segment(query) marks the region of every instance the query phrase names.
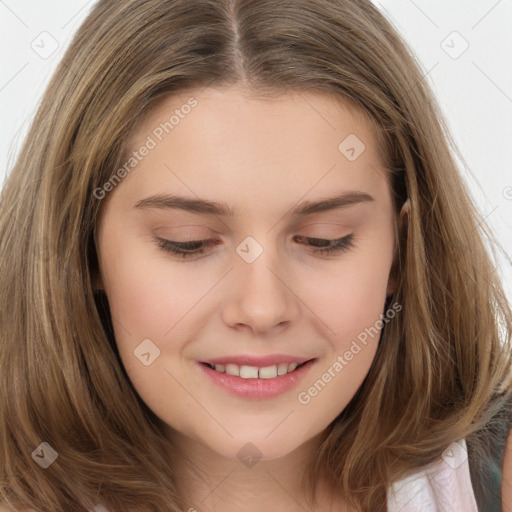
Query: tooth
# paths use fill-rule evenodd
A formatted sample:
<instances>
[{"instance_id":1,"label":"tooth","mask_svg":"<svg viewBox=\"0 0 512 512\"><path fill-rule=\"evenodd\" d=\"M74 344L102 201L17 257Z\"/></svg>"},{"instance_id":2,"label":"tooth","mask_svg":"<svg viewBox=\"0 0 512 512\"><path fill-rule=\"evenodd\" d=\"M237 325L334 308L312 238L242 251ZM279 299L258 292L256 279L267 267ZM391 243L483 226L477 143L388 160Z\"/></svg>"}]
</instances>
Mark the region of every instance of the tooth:
<instances>
[{"instance_id":1,"label":"tooth","mask_svg":"<svg viewBox=\"0 0 512 512\"><path fill-rule=\"evenodd\" d=\"M298 364L299 363L291 363L288 367L288 373L291 372L297 368Z\"/></svg>"},{"instance_id":2,"label":"tooth","mask_svg":"<svg viewBox=\"0 0 512 512\"><path fill-rule=\"evenodd\" d=\"M245 366L241 366L240 368L240 372L239 376L246 379L253 378L258 378L258 369L257 367Z\"/></svg>"},{"instance_id":3,"label":"tooth","mask_svg":"<svg viewBox=\"0 0 512 512\"><path fill-rule=\"evenodd\" d=\"M276 365L265 367L259 369L259 378L267 379L276 377L278 374Z\"/></svg>"},{"instance_id":4,"label":"tooth","mask_svg":"<svg viewBox=\"0 0 512 512\"><path fill-rule=\"evenodd\" d=\"M262 368L249 366L239 366L235 364L217 364L213 366L215 370L221 373L225 373L228 375L238 376L245 379L269 379L289 373L293 371L300 366L298 363L282 363Z\"/></svg>"},{"instance_id":5,"label":"tooth","mask_svg":"<svg viewBox=\"0 0 512 512\"><path fill-rule=\"evenodd\" d=\"M240 368L235 364L227 364L225 370L226 374L230 375L239 376L240 376Z\"/></svg>"},{"instance_id":6,"label":"tooth","mask_svg":"<svg viewBox=\"0 0 512 512\"><path fill-rule=\"evenodd\" d=\"M288 371L288 364L286 363L282 363L278 365L277 370L277 374L279 375L283 375L287 373Z\"/></svg>"}]
</instances>

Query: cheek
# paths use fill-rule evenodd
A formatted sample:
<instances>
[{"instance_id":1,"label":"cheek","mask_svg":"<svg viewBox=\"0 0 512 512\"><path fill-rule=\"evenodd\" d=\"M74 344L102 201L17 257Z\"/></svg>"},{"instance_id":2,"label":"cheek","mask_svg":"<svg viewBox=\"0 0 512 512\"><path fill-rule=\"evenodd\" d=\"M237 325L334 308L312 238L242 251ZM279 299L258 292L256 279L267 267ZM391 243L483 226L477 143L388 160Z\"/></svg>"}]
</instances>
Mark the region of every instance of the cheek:
<instances>
[{"instance_id":1,"label":"cheek","mask_svg":"<svg viewBox=\"0 0 512 512\"><path fill-rule=\"evenodd\" d=\"M161 390L173 388L176 383L165 370L173 367L191 334L191 329L196 326L190 324L189 319L193 317L194 309L212 286L209 279L194 279L194 274L182 270L180 265L170 264L165 255L156 255L152 249L131 246L126 250L118 254L110 253L110 258L105 260L104 275L108 276L105 283L113 324L115 339L122 362L133 384L148 405L160 404L162 400ZM140 352L139 347L147 338L157 347L149 346L151 364L147 366L136 356L147 352Z\"/></svg>"},{"instance_id":2,"label":"cheek","mask_svg":"<svg viewBox=\"0 0 512 512\"><path fill-rule=\"evenodd\" d=\"M294 417L307 428L306 436L313 435L322 430L338 417L350 402L363 382L373 361L376 352L377 344L364 345L356 340L337 350L333 356L322 362L311 376L297 391L296 400L298 405Z\"/></svg>"},{"instance_id":3,"label":"cheek","mask_svg":"<svg viewBox=\"0 0 512 512\"><path fill-rule=\"evenodd\" d=\"M314 417L316 426L329 424L346 407L361 385L367 374L374 359L380 339L388 279L392 258L392 245L388 240L377 240L371 250L350 254L340 260L339 264L327 272L316 272L312 279L305 283L302 293L309 298L308 305L322 321L322 333L331 346L330 354L322 362L297 393L297 400L304 414Z\"/></svg>"},{"instance_id":4,"label":"cheek","mask_svg":"<svg viewBox=\"0 0 512 512\"><path fill-rule=\"evenodd\" d=\"M301 410L299 415L315 419L310 426L312 434L316 429L323 428L336 418L348 404L362 384L373 362L378 347L382 324L381 317L384 313L385 295L387 280L381 277L381 269L376 268L363 274L348 268L344 271L316 281L316 286L312 286L307 292L311 300L310 306L321 320L323 336L330 344L331 350L297 392L297 401Z\"/></svg>"},{"instance_id":5,"label":"cheek","mask_svg":"<svg viewBox=\"0 0 512 512\"><path fill-rule=\"evenodd\" d=\"M132 248L131 252L127 250L124 254L112 259L108 269L108 284L106 283L116 342L122 363L133 386L146 405L164 421L180 428L183 412L195 406L180 383L186 383L186 389L193 389L186 381L186 376L176 363L190 333L187 315L211 286L203 280L190 280L190 273L183 273L178 265L170 265L164 256L160 257ZM140 343L149 339L155 345L144 345Z\"/></svg>"},{"instance_id":6,"label":"cheek","mask_svg":"<svg viewBox=\"0 0 512 512\"><path fill-rule=\"evenodd\" d=\"M382 261L377 261L372 257L363 259L358 256L342 260L337 268L313 273L310 279L304 281L301 295L308 298L308 305L323 322L325 336L336 348L343 349L354 338L367 328L373 326L384 312L387 285L391 261L384 257Z\"/></svg>"},{"instance_id":7,"label":"cheek","mask_svg":"<svg viewBox=\"0 0 512 512\"><path fill-rule=\"evenodd\" d=\"M163 343L171 337L178 324L208 290L208 283L198 279L191 279L190 273L180 270L180 265L170 264L165 255L161 257L152 255L148 257L147 251L139 256L135 251L128 256L118 258L110 273L111 285L108 294L112 315L117 321L120 335L118 341L126 340L126 331L130 332L130 339L135 342L144 338L153 338Z\"/></svg>"}]
</instances>

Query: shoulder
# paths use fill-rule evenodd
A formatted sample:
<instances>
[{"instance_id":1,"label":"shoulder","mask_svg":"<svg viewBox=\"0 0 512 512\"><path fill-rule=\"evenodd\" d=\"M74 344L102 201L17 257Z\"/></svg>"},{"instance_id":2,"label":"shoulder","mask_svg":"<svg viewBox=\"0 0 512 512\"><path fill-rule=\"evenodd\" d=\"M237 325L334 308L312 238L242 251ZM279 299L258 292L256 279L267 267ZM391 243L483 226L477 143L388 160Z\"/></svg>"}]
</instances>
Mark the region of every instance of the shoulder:
<instances>
[{"instance_id":1,"label":"shoulder","mask_svg":"<svg viewBox=\"0 0 512 512\"><path fill-rule=\"evenodd\" d=\"M502 478L501 488L502 496L502 511L505 512L512 510L512 429L508 434L507 440L505 446L505 450L503 459Z\"/></svg>"}]
</instances>

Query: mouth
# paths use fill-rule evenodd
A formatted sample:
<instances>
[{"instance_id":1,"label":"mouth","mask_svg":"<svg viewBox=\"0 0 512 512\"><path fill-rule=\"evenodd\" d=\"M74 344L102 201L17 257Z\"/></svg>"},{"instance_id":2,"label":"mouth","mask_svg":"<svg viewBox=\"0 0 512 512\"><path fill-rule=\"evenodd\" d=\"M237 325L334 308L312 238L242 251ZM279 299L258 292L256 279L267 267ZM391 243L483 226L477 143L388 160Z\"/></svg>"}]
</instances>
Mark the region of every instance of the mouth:
<instances>
[{"instance_id":1,"label":"mouth","mask_svg":"<svg viewBox=\"0 0 512 512\"><path fill-rule=\"evenodd\" d=\"M282 362L277 364L264 366L240 365L232 363L224 364L215 364L204 362L200 363L204 365L218 373L239 377L243 379L273 379L285 375L293 373L314 359L314 358L299 363L295 362Z\"/></svg>"},{"instance_id":2,"label":"mouth","mask_svg":"<svg viewBox=\"0 0 512 512\"><path fill-rule=\"evenodd\" d=\"M274 357L275 364L269 364L268 360L260 363L266 366L260 366L238 365L225 359L207 362L198 362L195 366L203 371L199 372L211 383L229 394L240 398L252 400L265 400L275 398L292 390L307 376L316 362L317 358L310 359L287 357L287 359L297 359L289 363L280 356L281 362L277 363ZM247 362L247 358L243 358Z\"/></svg>"}]
</instances>

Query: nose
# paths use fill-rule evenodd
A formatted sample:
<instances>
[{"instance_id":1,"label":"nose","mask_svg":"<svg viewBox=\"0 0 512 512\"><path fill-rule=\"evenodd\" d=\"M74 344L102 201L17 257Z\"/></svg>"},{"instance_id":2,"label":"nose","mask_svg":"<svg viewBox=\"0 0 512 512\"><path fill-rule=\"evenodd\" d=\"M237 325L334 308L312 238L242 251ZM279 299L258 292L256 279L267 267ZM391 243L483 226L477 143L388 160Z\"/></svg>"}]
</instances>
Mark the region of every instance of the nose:
<instances>
[{"instance_id":1,"label":"nose","mask_svg":"<svg viewBox=\"0 0 512 512\"><path fill-rule=\"evenodd\" d=\"M245 330L262 335L274 333L293 323L299 316L299 301L290 272L286 272L267 247L255 261L248 263L236 255L236 262L223 306L222 316L225 323L230 327L241 331Z\"/></svg>"}]
</instances>

